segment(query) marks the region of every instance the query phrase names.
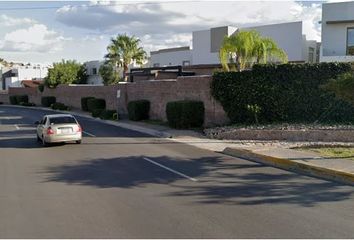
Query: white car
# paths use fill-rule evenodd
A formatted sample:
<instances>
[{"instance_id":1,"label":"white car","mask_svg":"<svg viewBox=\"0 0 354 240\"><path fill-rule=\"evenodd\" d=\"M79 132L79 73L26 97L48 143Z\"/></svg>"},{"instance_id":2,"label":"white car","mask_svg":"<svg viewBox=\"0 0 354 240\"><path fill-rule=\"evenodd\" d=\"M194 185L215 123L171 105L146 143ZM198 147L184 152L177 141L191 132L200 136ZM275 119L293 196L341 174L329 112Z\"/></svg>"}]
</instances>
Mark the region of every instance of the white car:
<instances>
[{"instance_id":1,"label":"white car","mask_svg":"<svg viewBox=\"0 0 354 240\"><path fill-rule=\"evenodd\" d=\"M42 143L43 146L47 146L50 143L54 143L75 141L79 145L82 141L82 129L75 117L69 114L54 114L52 115L45 115L40 122L36 122L37 126L37 140Z\"/></svg>"}]
</instances>

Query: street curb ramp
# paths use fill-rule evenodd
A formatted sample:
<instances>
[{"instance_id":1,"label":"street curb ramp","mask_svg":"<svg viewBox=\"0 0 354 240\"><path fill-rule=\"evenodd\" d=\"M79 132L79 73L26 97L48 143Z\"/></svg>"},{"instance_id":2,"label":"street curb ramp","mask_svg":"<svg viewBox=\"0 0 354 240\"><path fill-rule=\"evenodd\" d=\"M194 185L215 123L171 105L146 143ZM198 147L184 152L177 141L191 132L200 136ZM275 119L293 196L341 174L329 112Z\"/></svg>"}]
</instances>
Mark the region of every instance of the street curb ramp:
<instances>
[{"instance_id":1,"label":"street curb ramp","mask_svg":"<svg viewBox=\"0 0 354 240\"><path fill-rule=\"evenodd\" d=\"M282 158L274 157L257 153L250 150L232 148L226 147L222 153L232 156L248 160L282 169L287 170L306 175L320 178L345 184L354 186L354 174L349 173L332 169L329 169L317 166L296 162L291 160Z\"/></svg>"}]
</instances>

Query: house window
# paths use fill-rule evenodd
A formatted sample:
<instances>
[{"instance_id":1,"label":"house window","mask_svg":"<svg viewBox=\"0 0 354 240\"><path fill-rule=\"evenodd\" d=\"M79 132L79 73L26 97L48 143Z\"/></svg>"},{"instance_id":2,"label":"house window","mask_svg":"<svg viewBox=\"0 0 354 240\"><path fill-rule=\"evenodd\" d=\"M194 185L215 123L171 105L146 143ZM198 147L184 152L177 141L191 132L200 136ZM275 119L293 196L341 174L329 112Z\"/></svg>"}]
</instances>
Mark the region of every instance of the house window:
<instances>
[{"instance_id":1,"label":"house window","mask_svg":"<svg viewBox=\"0 0 354 240\"><path fill-rule=\"evenodd\" d=\"M313 63L314 61L314 48L310 47L309 46L309 50L308 55L309 53L308 57L308 61L309 63Z\"/></svg>"},{"instance_id":2,"label":"house window","mask_svg":"<svg viewBox=\"0 0 354 240\"><path fill-rule=\"evenodd\" d=\"M182 64L184 66L189 66L190 65L190 61L183 61Z\"/></svg>"},{"instance_id":3,"label":"house window","mask_svg":"<svg viewBox=\"0 0 354 240\"><path fill-rule=\"evenodd\" d=\"M92 68L92 75L97 75L97 68Z\"/></svg>"},{"instance_id":4,"label":"house window","mask_svg":"<svg viewBox=\"0 0 354 240\"><path fill-rule=\"evenodd\" d=\"M347 31L347 55L354 55L354 27L350 28L348 28Z\"/></svg>"}]
</instances>

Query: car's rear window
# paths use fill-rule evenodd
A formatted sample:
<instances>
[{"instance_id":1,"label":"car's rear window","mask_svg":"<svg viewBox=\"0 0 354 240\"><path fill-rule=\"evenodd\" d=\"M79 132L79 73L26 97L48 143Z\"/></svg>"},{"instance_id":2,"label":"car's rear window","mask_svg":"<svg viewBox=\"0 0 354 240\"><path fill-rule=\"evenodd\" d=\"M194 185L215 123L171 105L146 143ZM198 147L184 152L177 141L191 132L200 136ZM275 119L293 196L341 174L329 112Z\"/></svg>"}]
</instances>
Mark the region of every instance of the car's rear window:
<instances>
[{"instance_id":1,"label":"car's rear window","mask_svg":"<svg viewBox=\"0 0 354 240\"><path fill-rule=\"evenodd\" d=\"M68 117L64 116L66 117L60 117L50 118L50 124L76 124L76 120L72 117Z\"/></svg>"}]
</instances>

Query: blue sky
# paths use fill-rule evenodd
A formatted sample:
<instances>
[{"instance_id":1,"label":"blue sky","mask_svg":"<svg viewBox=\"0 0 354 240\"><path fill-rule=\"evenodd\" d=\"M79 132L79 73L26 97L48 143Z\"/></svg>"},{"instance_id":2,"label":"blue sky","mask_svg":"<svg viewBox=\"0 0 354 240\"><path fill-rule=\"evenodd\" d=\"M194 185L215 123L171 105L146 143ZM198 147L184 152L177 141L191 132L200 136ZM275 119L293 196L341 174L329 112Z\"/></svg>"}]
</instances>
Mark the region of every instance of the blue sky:
<instances>
[{"instance_id":1,"label":"blue sky","mask_svg":"<svg viewBox=\"0 0 354 240\"><path fill-rule=\"evenodd\" d=\"M125 33L139 37L143 46L147 52L161 48L191 45L192 31L225 25L232 25L238 27L292 21L304 21L303 31L309 39L320 40L320 26L317 22L321 20L321 1L183 1L141 1L68 1L64 2L52 1L0 2L0 57L10 61L41 63L50 63L66 59L74 59L81 62L89 60L102 59L110 38L121 33Z\"/></svg>"}]
</instances>

